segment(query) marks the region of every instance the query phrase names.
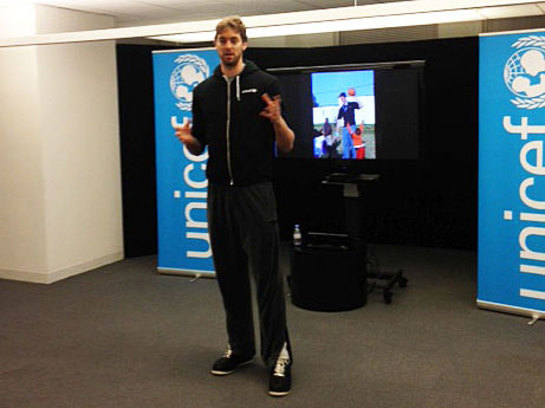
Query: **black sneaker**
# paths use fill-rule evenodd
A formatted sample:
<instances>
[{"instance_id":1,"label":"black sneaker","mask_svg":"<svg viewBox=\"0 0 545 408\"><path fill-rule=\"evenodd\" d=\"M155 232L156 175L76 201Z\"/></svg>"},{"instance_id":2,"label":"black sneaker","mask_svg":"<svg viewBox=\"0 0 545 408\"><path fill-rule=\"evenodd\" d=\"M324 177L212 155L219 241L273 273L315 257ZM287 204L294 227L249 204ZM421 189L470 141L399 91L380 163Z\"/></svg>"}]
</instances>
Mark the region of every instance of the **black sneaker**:
<instances>
[{"instance_id":1,"label":"black sneaker","mask_svg":"<svg viewBox=\"0 0 545 408\"><path fill-rule=\"evenodd\" d=\"M218 376L231 374L233 372L239 367L244 365L249 364L253 361L253 356L244 356L238 355L233 353L229 345L228 345L226 351L223 356L214 363L212 368L211 373Z\"/></svg>"},{"instance_id":2,"label":"black sneaker","mask_svg":"<svg viewBox=\"0 0 545 408\"><path fill-rule=\"evenodd\" d=\"M269 395L273 396L278 397L284 396L289 394L291 390L291 362L289 358L280 356L278 359L276 365L272 371L269 380Z\"/></svg>"}]
</instances>

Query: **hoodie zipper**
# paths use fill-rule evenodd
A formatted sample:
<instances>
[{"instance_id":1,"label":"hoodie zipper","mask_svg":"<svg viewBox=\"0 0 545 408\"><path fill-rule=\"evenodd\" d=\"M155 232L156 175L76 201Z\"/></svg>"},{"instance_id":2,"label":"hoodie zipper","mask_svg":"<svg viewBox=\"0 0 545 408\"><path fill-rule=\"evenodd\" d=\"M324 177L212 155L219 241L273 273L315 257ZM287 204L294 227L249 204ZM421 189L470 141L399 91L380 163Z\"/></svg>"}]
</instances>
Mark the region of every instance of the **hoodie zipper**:
<instances>
[{"instance_id":1,"label":"hoodie zipper","mask_svg":"<svg viewBox=\"0 0 545 408\"><path fill-rule=\"evenodd\" d=\"M229 178L229 184L232 186L234 183L232 172L231 162L230 143L230 132L231 110L231 81L228 80L228 78L224 77L227 85L227 109L226 132L226 146L227 162L227 166Z\"/></svg>"}]
</instances>

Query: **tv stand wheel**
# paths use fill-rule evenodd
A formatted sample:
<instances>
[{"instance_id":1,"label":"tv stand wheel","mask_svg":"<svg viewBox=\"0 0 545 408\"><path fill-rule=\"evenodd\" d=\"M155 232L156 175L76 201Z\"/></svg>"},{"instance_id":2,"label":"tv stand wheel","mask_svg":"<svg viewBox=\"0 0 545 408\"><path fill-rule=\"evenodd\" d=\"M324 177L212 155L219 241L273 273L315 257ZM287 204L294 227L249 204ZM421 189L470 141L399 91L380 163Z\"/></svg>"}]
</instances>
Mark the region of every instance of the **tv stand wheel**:
<instances>
[{"instance_id":1,"label":"tv stand wheel","mask_svg":"<svg viewBox=\"0 0 545 408\"><path fill-rule=\"evenodd\" d=\"M383 293L383 297L384 303L389 304L391 304L393 295L393 293L389 291L385 290Z\"/></svg>"}]
</instances>

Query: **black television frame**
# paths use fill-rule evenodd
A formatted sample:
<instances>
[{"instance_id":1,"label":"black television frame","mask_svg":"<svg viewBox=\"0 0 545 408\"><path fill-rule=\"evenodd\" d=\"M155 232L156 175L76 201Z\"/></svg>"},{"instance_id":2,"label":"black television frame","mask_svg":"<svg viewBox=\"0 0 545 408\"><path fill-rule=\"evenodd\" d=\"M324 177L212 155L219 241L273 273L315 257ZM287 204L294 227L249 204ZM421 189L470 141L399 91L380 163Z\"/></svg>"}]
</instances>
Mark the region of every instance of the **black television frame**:
<instances>
[{"instance_id":1,"label":"black television frame","mask_svg":"<svg viewBox=\"0 0 545 408\"><path fill-rule=\"evenodd\" d=\"M416 99L416 133L414 143L416 147L416 153L411 157L386 158L382 157L363 160L335 158L316 158L310 155L300 154L303 148L307 152L312 151L309 141L308 132L306 140L307 146L300 147L297 151L297 140L294 152L286 154L279 153L276 160L298 160L327 162L327 166L334 171L341 171L351 173L358 173L372 171L386 167L397 167L403 163L414 163L423 159L424 151L422 144L423 135L425 131L424 126L425 97L424 76L426 64L426 59L414 59L412 60L403 60L376 62L369 62L338 64L293 66L276 67L267 69L267 71L281 79L291 75L308 75L319 72L329 72L363 70L372 70L376 73L385 72L392 70L412 70L417 77L416 82L417 90ZM297 133L305 133L294 119L288 108L288 121ZM310 89L301 91L294 84L288 92L297 92L311 95ZM308 123L302 125L310 128L313 118L305 118ZM308 105L312 104L312 98L308 98Z\"/></svg>"}]
</instances>

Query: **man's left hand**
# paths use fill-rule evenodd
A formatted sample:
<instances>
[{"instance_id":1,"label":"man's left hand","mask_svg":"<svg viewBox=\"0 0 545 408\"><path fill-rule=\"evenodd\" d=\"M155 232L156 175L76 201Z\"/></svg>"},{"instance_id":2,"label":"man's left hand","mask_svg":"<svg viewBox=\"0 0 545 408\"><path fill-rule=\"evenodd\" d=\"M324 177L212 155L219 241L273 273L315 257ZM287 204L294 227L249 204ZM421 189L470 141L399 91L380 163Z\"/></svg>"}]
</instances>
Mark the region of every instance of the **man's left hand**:
<instances>
[{"instance_id":1,"label":"man's left hand","mask_svg":"<svg viewBox=\"0 0 545 408\"><path fill-rule=\"evenodd\" d=\"M280 95L275 96L272 100L267 93L262 94L262 99L266 105L264 109L260 112L260 116L267 118L273 123L278 122L281 118L281 99Z\"/></svg>"}]
</instances>

